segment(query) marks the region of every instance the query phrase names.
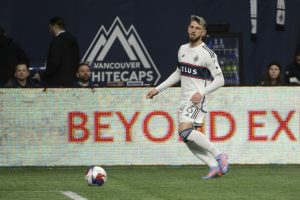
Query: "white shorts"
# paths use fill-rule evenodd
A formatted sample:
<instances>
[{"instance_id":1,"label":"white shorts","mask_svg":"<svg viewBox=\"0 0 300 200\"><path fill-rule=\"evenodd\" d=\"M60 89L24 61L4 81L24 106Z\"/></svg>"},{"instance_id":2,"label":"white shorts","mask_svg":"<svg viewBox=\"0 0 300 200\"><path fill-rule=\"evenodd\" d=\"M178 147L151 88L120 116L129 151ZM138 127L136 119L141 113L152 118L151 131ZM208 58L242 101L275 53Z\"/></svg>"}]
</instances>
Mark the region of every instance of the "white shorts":
<instances>
[{"instance_id":1,"label":"white shorts","mask_svg":"<svg viewBox=\"0 0 300 200\"><path fill-rule=\"evenodd\" d=\"M184 122L190 122L194 124L203 124L204 120L205 117L207 113L206 106L207 100L206 102L205 96L198 105L194 104L190 101L182 101L178 110L178 119L179 123Z\"/></svg>"}]
</instances>

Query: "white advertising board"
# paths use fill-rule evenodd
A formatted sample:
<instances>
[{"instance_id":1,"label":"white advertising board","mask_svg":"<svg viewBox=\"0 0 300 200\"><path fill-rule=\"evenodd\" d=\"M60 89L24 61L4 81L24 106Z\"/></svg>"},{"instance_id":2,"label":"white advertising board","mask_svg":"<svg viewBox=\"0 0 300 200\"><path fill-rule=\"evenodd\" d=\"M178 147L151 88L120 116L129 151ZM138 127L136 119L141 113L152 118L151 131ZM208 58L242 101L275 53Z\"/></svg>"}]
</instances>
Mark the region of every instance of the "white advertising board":
<instances>
[{"instance_id":1,"label":"white advertising board","mask_svg":"<svg viewBox=\"0 0 300 200\"><path fill-rule=\"evenodd\" d=\"M158 95L153 100L145 99L145 95L150 88L111 88L81 89L49 89L45 92L40 89L0 89L0 166L28 166L79 165L170 165L203 164L188 149L178 136L177 129L177 109L179 105L180 88L170 88ZM300 87L232 87L221 89L210 95L208 105L209 111L206 118L205 133L218 149L229 154L230 162L240 164L300 163Z\"/></svg>"}]
</instances>

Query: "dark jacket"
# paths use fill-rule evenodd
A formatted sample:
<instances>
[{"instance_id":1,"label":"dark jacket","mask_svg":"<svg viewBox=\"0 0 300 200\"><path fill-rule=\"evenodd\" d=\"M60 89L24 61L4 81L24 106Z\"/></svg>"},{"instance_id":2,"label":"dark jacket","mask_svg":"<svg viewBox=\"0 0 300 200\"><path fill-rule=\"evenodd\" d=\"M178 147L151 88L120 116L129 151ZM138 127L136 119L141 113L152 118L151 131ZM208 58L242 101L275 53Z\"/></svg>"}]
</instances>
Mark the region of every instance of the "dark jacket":
<instances>
[{"instance_id":1,"label":"dark jacket","mask_svg":"<svg viewBox=\"0 0 300 200\"><path fill-rule=\"evenodd\" d=\"M76 81L73 85L73 87L78 88L86 88L84 87L89 88L98 87L98 85L93 83L94 82L90 81L89 82L88 86L83 86L78 82L80 81Z\"/></svg>"},{"instance_id":2,"label":"dark jacket","mask_svg":"<svg viewBox=\"0 0 300 200\"><path fill-rule=\"evenodd\" d=\"M290 78L296 77L294 78L297 78L300 82L300 65L298 64L294 61L294 62L288 65L285 72L285 78L286 82L290 85L300 85L296 83L290 82Z\"/></svg>"},{"instance_id":3,"label":"dark jacket","mask_svg":"<svg viewBox=\"0 0 300 200\"><path fill-rule=\"evenodd\" d=\"M0 86L4 86L4 84L8 82L10 78L14 77L15 69L16 65L21 62L24 62L28 64L29 67L29 60L27 56L21 47L21 46L14 42L12 41L14 40L4 35L0 35Z\"/></svg>"},{"instance_id":4,"label":"dark jacket","mask_svg":"<svg viewBox=\"0 0 300 200\"><path fill-rule=\"evenodd\" d=\"M26 86L25 84L24 86L19 83L15 78L11 78L4 86L6 87L15 88L31 88L36 87L34 83L28 78L26 82Z\"/></svg>"},{"instance_id":5,"label":"dark jacket","mask_svg":"<svg viewBox=\"0 0 300 200\"><path fill-rule=\"evenodd\" d=\"M72 36L69 32L64 32L53 38L51 42L49 47L46 66L46 70L41 74L41 78L44 82L46 87L48 86L53 87L72 87L76 79L76 75L77 67L79 63L79 49L78 44L76 38Z\"/></svg>"}]
</instances>

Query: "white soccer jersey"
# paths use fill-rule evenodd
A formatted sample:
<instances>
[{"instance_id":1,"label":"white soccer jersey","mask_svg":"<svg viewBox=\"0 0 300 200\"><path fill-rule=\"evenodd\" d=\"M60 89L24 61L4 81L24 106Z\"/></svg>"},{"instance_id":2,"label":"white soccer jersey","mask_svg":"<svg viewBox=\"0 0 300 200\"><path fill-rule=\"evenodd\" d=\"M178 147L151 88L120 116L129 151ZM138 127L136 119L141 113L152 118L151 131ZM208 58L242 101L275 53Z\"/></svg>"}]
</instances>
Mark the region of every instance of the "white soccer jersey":
<instances>
[{"instance_id":1,"label":"white soccer jersey","mask_svg":"<svg viewBox=\"0 0 300 200\"><path fill-rule=\"evenodd\" d=\"M189 43L181 46L178 53L178 72L180 69L181 77L181 101L189 101L192 95L196 93L196 92L200 92L203 96L211 91L207 91L208 86L210 85L217 75L221 75L223 78L221 69L218 62L216 54L211 50L203 43L196 47L191 48ZM212 91L219 88L220 87L215 87Z\"/></svg>"},{"instance_id":2,"label":"white soccer jersey","mask_svg":"<svg viewBox=\"0 0 300 200\"><path fill-rule=\"evenodd\" d=\"M182 45L179 50L178 55L178 60L179 62L177 68L173 74L169 76L169 78L155 88L160 92L169 87L173 85L181 80L181 100L178 112L179 114L179 122L189 122L201 124L203 123L203 120L207 112L206 109L207 98L206 95L219 88L224 85L224 78L220 67L217 59L217 55L204 44L206 43L202 43L202 44L196 47L191 48L189 44ZM195 92L200 92L202 99L198 105L194 105L190 99Z\"/></svg>"}]
</instances>

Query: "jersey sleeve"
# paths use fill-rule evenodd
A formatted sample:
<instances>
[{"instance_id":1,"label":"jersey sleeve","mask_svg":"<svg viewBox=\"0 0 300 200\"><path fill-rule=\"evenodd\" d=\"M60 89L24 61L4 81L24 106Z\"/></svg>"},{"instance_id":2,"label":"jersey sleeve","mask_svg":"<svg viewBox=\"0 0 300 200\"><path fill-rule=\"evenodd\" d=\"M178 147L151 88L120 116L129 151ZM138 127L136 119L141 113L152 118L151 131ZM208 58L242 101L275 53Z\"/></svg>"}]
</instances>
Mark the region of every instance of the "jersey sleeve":
<instances>
[{"instance_id":1,"label":"jersey sleeve","mask_svg":"<svg viewBox=\"0 0 300 200\"><path fill-rule=\"evenodd\" d=\"M182 56L183 52L182 54L183 50L183 45L181 46L180 47L178 51L178 61L177 68L179 68L180 64L178 64L182 62Z\"/></svg>"},{"instance_id":2,"label":"jersey sleeve","mask_svg":"<svg viewBox=\"0 0 300 200\"><path fill-rule=\"evenodd\" d=\"M204 88L203 91L200 91L201 94L204 95L208 94L214 91L223 86L225 82L224 79L223 74L218 62L217 56L214 52L212 55L208 55L207 62L207 67L209 70L213 78L213 81Z\"/></svg>"},{"instance_id":3,"label":"jersey sleeve","mask_svg":"<svg viewBox=\"0 0 300 200\"><path fill-rule=\"evenodd\" d=\"M159 91L157 92L161 92L167 88L170 87L175 84L181 80L181 72L179 68L178 68L166 79L168 80L166 80L158 86L155 88Z\"/></svg>"},{"instance_id":4,"label":"jersey sleeve","mask_svg":"<svg viewBox=\"0 0 300 200\"><path fill-rule=\"evenodd\" d=\"M214 52L211 56L207 56L209 57L207 60L207 66L209 70L210 71L212 76L215 77L215 75L222 73L222 71L219 64L217 56Z\"/></svg>"},{"instance_id":5,"label":"jersey sleeve","mask_svg":"<svg viewBox=\"0 0 300 200\"><path fill-rule=\"evenodd\" d=\"M182 61L180 60L182 51L182 45L179 49L178 54L178 63L175 71L162 83L155 88L159 91L157 92L161 92L167 88L170 87L175 84L181 80L181 75L180 64L178 64Z\"/></svg>"}]
</instances>

